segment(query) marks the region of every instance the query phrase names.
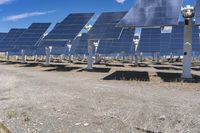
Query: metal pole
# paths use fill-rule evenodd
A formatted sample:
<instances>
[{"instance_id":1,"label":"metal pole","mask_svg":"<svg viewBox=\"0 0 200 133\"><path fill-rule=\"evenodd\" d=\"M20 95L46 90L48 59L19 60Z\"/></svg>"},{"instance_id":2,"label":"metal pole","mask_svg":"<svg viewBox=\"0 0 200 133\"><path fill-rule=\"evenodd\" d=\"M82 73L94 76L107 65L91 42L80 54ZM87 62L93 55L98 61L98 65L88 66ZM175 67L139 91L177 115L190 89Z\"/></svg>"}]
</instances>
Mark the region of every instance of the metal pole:
<instances>
[{"instance_id":1,"label":"metal pole","mask_svg":"<svg viewBox=\"0 0 200 133\"><path fill-rule=\"evenodd\" d=\"M38 55L35 55L35 62L39 61L38 60Z\"/></svg>"},{"instance_id":2,"label":"metal pole","mask_svg":"<svg viewBox=\"0 0 200 133\"><path fill-rule=\"evenodd\" d=\"M9 62L10 56L9 57L9 52L6 52L6 61Z\"/></svg>"},{"instance_id":3,"label":"metal pole","mask_svg":"<svg viewBox=\"0 0 200 133\"><path fill-rule=\"evenodd\" d=\"M143 62L143 53L141 51L140 56L140 62Z\"/></svg>"},{"instance_id":4,"label":"metal pole","mask_svg":"<svg viewBox=\"0 0 200 133\"><path fill-rule=\"evenodd\" d=\"M159 52L157 52L156 55L156 63L160 63L160 59Z\"/></svg>"},{"instance_id":5,"label":"metal pole","mask_svg":"<svg viewBox=\"0 0 200 133\"><path fill-rule=\"evenodd\" d=\"M88 70L92 70L93 68L93 58L92 60L93 53L93 49L94 45L92 40L88 40L88 64L87 68Z\"/></svg>"},{"instance_id":6,"label":"metal pole","mask_svg":"<svg viewBox=\"0 0 200 133\"><path fill-rule=\"evenodd\" d=\"M194 16L194 8L189 6L188 6L182 10L183 16L185 20L184 31L184 50L183 54L184 52L183 59L183 69L182 78L186 79L190 79L192 78L191 71L192 52L192 28L193 24L192 23L192 19Z\"/></svg>"},{"instance_id":7,"label":"metal pole","mask_svg":"<svg viewBox=\"0 0 200 133\"><path fill-rule=\"evenodd\" d=\"M45 66L49 66L50 62L50 47L46 47L45 49L46 55L46 59Z\"/></svg>"},{"instance_id":8,"label":"metal pole","mask_svg":"<svg viewBox=\"0 0 200 133\"><path fill-rule=\"evenodd\" d=\"M23 48L21 51L22 59L21 63L23 64L26 63L25 56L25 50Z\"/></svg>"}]
</instances>

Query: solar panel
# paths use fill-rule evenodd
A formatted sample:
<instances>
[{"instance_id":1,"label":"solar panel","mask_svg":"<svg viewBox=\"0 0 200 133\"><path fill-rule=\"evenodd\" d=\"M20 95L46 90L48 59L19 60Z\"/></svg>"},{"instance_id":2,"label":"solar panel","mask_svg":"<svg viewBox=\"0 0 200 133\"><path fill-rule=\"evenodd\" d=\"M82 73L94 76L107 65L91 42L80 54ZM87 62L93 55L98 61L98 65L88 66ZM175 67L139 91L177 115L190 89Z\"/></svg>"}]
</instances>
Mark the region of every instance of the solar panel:
<instances>
[{"instance_id":1,"label":"solar panel","mask_svg":"<svg viewBox=\"0 0 200 133\"><path fill-rule=\"evenodd\" d=\"M12 50L14 48L14 44L13 43L27 30L25 29L11 29L7 34L0 42L0 51L2 52L6 52Z\"/></svg>"},{"instance_id":2,"label":"solar panel","mask_svg":"<svg viewBox=\"0 0 200 133\"><path fill-rule=\"evenodd\" d=\"M193 26L192 39L192 50L195 51L200 51L200 31L198 26Z\"/></svg>"},{"instance_id":3,"label":"solar panel","mask_svg":"<svg viewBox=\"0 0 200 133\"><path fill-rule=\"evenodd\" d=\"M122 27L144 27L159 26L163 26L167 25L168 26L173 25L177 25L178 23L179 16L181 12L181 5L182 7L183 0L138 0L137 2L129 11L124 17L117 25L117 26Z\"/></svg>"},{"instance_id":4,"label":"solar panel","mask_svg":"<svg viewBox=\"0 0 200 133\"><path fill-rule=\"evenodd\" d=\"M152 52L150 53L156 52L160 52L160 48L161 34L161 29L159 28L145 28L143 29L142 29L141 33L141 37L139 46L138 47L138 51L143 52L149 53Z\"/></svg>"},{"instance_id":5,"label":"solar panel","mask_svg":"<svg viewBox=\"0 0 200 133\"><path fill-rule=\"evenodd\" d=\"M75 14L71 14L64 19L61 23L57 24L53 30L44 38L45 41L49 41L48 40L55 42L56 41L73 41L84 27L92 17L95 14L93 13L73 13ZM63 46L62 43L61 46ZM50 44L49 46L51 46Z\"/></svg>"},{"instance_id":6,"label":"solar panel","mask_svg":"<svg viewBox=\"0 0 200 133\"><path fill-rule=\"evenodd\" d=\"M72 53L75 55L84 55L88 54L88 34L84 33L83 33L81 37L79 37L73 42L72 49Z\"/></svg>"},{"instance_id":7,"label":"solar panel","mask_svg":"<svg viewBox=\"0 0 200 133\"><path fill-rule=\"evenodd\" d=\"M178 26L173 26L172 33L171 32L170 46L169 50L174 54L181 55L183 52L184 36L184 22L180 22Z\"/></svg>"},{"instance_id":8,"label":"solar panel","mask_svg":"<svg viewBox=\"0 0 200 133\"><path fill-rule=\"evenodd\" d=\"M53 47L51 53L53 55L64 55L62 54L66 55L69 54L69 50L68 47Z\"/></svg>"},{"instance_id":9,"label":"solar panel","mask_svg":"<svg viewBox=\"0 0 200 133\"><path fill-rule=\"evenodd\" d=\"M0 41L8 34L6 33L0 33Z\"/></svg>"},{"instance_id":10,"label":"solar panel","mask_svg":"<svg viewBox=\"0 0 200 133\"><path fill-rule=\"evenodd\" d=\"M44 34L51 24L52 23L33 23L14 43L14 45L15 45L17 49L30 49L35 47L43 36Z\"/></svg>"},{"instance_id":11,"label":"solar panel","mask_svg":"<svg viewBox=\"0 0 200 133\"><path fill-rule=\"evenodd\" d=\"M170 55L171 51L170 50L171 34L172 33L162 33L161 36L160 51L160 55L163 56Z\"/></svg>"},{"instance_id":12,"label":"solar panel","mask_svg":"<svg viewBox=\"0 0 200 133\"><path fill-rule=\"evenodd\" d=\"M173 26L172 31L172 33L166 33L161 35L161 54L164 55L169 55L171 53L178 55L182 55L183 53L184 34L184 22L179 22L179 25L177 26ZM200 44L199 31L199 27L194 25L193 27L192 38L192 47L193 51L200 51Z\"/></svg>"},{"instance_id":13,"label":"solar panel","mask_svg":"<svg viewBox=\"0 0 200 133\"><path fill-rule=\"evenodd\" d=\"M133 44L133 40L135 32L135 30L133 29L124 29L121 35L120 39L110 40L101 40L98 47L97 53L100 54L107 54L105 55L112 54L131 54L135 52L134 49L135 49Z\"/></svg>"},{"instance_id":14,"label":"solar panel","mask_svg":"<svg viewBox=\"0 0 200 133\"><path fill-rule=\"evenodd\" d=\"M195 24L200 25L200 0L197 0L195 8Z\"/></svg>"},{"instance_id":15,"label":"solar panel","mask_svg":"<svg viewBox=\"0 0 200 133\"><path fill-rule=\"evenodd\" d=\"M118 27L116 27L116 25L122 18L127 12L104 12L106 13L102 13L97 20L91 29L88 33L90 41L91 40L100 40L104 39L105 41L105 39L110 40L119 38L122 30L122 28Z\"/></svg>"}]
</instances>

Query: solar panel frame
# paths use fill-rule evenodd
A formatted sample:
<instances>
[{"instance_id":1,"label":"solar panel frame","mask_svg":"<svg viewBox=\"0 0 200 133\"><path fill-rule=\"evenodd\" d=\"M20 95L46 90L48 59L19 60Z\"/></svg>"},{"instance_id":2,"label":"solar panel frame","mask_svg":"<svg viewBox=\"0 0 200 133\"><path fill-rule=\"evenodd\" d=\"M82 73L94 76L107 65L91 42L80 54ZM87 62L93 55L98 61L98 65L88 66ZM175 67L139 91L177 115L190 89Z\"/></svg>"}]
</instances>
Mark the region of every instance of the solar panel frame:
<instances>
[{"instance_id":1,"label":"solar panel frame","mask_svg":"<svg viewBox=\"0 0 200 133\"><path fill-rule=\"evenodd\" d=\"M195 11L195 23L196 25L200 25L200 0L196 0Z\"/></svg>"},{"instance_id":2,"label":"solar panel frame","mask_svg":"<svg viewBox=\"0 0 200 133\"><path fill-rule=\"evenodd\" d=\"M116 25L122 18L127 12L125 11L121 12L105 12L100 15L91 29L88 33L88 39L91 40L107 40L118 39L120 36L123 29L124 28L119 27L116 27Z\"/></svg>"},{"instance_id":3,"label":"solar panel frame","mask_svg":"<svg viewBox=\"0 0 200 133\"><path fill-rule=\"evenodd\" d=\"M0 35L0 41L6 37L7 33L5 33L1 32Z\"/></svg>"},{"instance_id":4,"label":"solar panel frame","mask_svg":"<svg viewBox=\"0 0 200 133\"><path fill-rule=\"evenodd\" d=\"M161 29L159 28L143 28L141 32L140 42L138 47L138 51L140 52L149 53L155 53L160 52L161 35Z\"/></svg>"},{"instance_id":5,"label":"solar panel frame","mask_svg":"<svg viewBox=\"0 0 200 133\"><path fill-rule=\"evenodd\" d=\"M14 43L27 29L22 29L12 28L7 34L0 42L0 51L2 52L6 52L11 50L14 49L15 46Z\"/></svg>"},{"instance_id":6,"label":"solar panel frame","mask_svg":"<svg viewBox=\"0 0 200 133\"><path fill-rule=\"evenodd\" d=\"M72 49L72 54L75 55L88 55L88 34L87 33L83 33L81 37L75 38L77 39L73 42ZM96 50L93 49L93 55L95 52L94 51Z\"/></svg>"},{"instance_id":7,"label":"solar panel frame","mask_svg":"<svg viewBox=\"0 0 200 133\"><path fill-rule=\"evenodd\" d=\"M133 45L133 39L135 35L135 29L123 29L123 32L121 34L120 39L108 40L100 40L100 41L97 51L98 54L110 55L113 54L123 54L130 55L134 53L135 51L135 45Z\"/></svg>"},{"instance_id":8,"label":"solar panel frame","mask_svg":"<svg viewBox=\"0 0 200 133\"><path fill-rule=\"evenodd\" d=\"M200 51L200 31L199 26L193 26L192 39L192 50L196 52L199 51Z\"/></svg>"},{"instance_id":9,"label":"solar panel frame","mask_svg":"<svg viewBox=\"0 0 200 133\"><path fill-rule=\"evenodd\" d=\"M44 34L51 24L52 23L32 23L26 31L14 42L15 48L16 49L36 49L36 47L41 40L44 35Z\"/></svg>"},{"instance_id":10,"label":"solar panel frame","mask_svg":"<svg viewBox=\"0 0 200 133\"><path fill-rule=\"evenodd\" d=\"M94 15L94 13L71 13L73 14L69 14L63 21L56 25L52 31L44 38L44 41L48 40L53 41L65 41L72 42L74 40L84 27Z\"/></svg>"},{"instance_id":11,"label":"solar panel frame","mask_svg":"<svg viewBox=\"0 0 200 133\"><path fill-rule=\"evenodd\" d=\"M161 26L165 26L178 25L179 16L181 12L181 8L183 1L184 0L138 0L136 3L123 18L117 25L119 27L148 27Z\"/></svg>"}]
</instances>

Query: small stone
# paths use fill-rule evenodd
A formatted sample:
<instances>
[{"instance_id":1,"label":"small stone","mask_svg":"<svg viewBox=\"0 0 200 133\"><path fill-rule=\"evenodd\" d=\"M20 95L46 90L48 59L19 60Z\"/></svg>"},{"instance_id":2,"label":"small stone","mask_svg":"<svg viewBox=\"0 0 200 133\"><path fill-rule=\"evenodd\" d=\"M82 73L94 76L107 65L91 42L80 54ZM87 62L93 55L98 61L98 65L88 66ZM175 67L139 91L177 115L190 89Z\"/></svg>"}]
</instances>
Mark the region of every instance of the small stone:
<instances>
[{"instance_id":1,"label":"small stone","mask_svg":"<svg viewBox=\"0 0 200 133\"><path fill-rule=\"evenodd\" d=\"M75 126L78 126L82 123L76 123Z\"/></svg>"},{"instance_id":2,"label":"small stone","mask_svg":"<svg viewBox=\"0 0 200 133\"><path fill-rule=\"evenodd\" d=\"M96 130L99 132L102 132L102 130L100 129Z\"/></svg>"},{"instance_id":3,"label":"small stone","mask_svg":"<svg viewBox=\"0 0 200 133\"><path fill-rule=\"evenodd\" d=\"M165 121L166 118L164 114L163 116L160 116L159 120L164 121Z\"/></svg>"},{"instance_id":4,"label":"small stone","mask_svg":"<svg viewBox=\"0 0 200 133\"><path fill-rule=\"evenodd\" d=\"M89 126L89 123L84 123L85 128L86 127Z\"/></svg>"}]
</instances>

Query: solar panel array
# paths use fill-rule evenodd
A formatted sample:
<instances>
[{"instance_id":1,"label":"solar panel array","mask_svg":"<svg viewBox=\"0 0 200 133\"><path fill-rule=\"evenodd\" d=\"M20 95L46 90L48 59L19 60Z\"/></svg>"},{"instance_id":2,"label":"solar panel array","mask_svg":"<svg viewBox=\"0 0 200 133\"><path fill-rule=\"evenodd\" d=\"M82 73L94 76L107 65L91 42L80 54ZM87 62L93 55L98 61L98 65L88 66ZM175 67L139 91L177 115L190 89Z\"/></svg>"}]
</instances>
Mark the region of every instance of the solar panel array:
<instances>
[{"instance_id":1,"label":"solar panel array","mask_svg":"<svg viewBox=\"0 0 200 133\"><path fill-rule=\"evenodd\" d=\"M198 25L200 25L200 0L197 0L195 10L195 23Z\"/></svg>"},{"instance_id":2,"label":"solar panel array","mask_svg":"<svg viewBox=\"0 0 200 133\"><path fill-rule=\"evenodd\" d=\"M51 54L54 55L63 55L61 54L68 55L69 54L69 50L68 47L53 47L51 51Z\"/></svg>"},{"instance_id":3,"label":"solar panel array","mask_svg":"<svg viewBox=\"0 0 200 133\"><path fill-rule=\"evenodd\" d=\"M84 55L88 54L88 34L87 33L83 33L81 37L79 37L73 42L72 49L72 53L75 55Z\"/></svg>"},{"instance_id":4,"label":"solar panel array","mask_svg":"<svg viewBox=\"0 0 200 133\"><path fill-rule=\"evenodd\" d=\"M135 30L133 29L124 29L120 37L120 39L108 40L101 40L98 47L97 53L100 54L107 54L105 55L112 54L130 54L135 52L135 48L133 44L133 40L135 32Z\"/></svg>"},{"instance_id":5,"label":"solar panel array","mask_svg":"<svg viewBox=\"0 0 200 133\"><path fill-rule=\"evenodd\" d=\"M145 53L154 52L160 52L160 48L161 34L161 29L159 28L144 28L143 30L142 28L141 34L140 45L139 43L138 50L140 52L147 52Z\"/></svg>"},{"instance_id":6,"label":"solar panel array","mask_svg":"<svg viewBox=\"0 0 200 133\"><path fill-rule=\"evenodd\" d=\"M161 40L160 47L160 54L161 56L170 55L171 52L169 48L170 48L171 37L171 33L162 33L161 35L161 39L160 42Z\"/></svg>"},{"instance_id":7,"label":"solar panel array","mask_svg":"<svg viewBox=\"0 0 200 133\"><path fill-rule=\"evenodd\" d=\"M37 46L39 42L42 38L44 34L51 24L52 23L33 23L14 43L17 49L26 49L35 48L36 44Z\"/></svg>"},{"instance_id":8,"label":"solar panel array","mask_svg":"<svg viewBox=\"0 0 200 133\"><path fill-rule=\"evenodd\" d=\"M177 25L178 23L179 16L181 12L181 8L183 0L138 0L137 2L124 17L117 26L124 27L141 27L152 26Z\"/></svg>"},{"instance_id":9,"label":"solar panel array","mask_svg":"<svg viewBox=\"0 0 200 133\"><path fill-rule=\"evenodd\" d=\"M87 24L94 14L95 13L73 13L68 16L61 22L57 24L54 28L44 39L44 40L41 45L44 46L53 46L62 47L66 46L67 43L71 43L77 36L84 27Z\"/></svg>"},{"instance_id":10,"label":"solar panel array","mask_svg":"<svg viewBox=\"0 0 200 133\"><path fill-rule=\"evenodd\" d=\"M116 27L116 25L122 18L127 12L105 12L101 14L91 29L88 33L90 41L91 40L110 40L119 38L122 31L122 28L118 27Z\"/></svg>"},{"instance_id":11,"label":"solar panel array","mask_svg":"<svg viewBox=\"0 0 200 133\"><path fill-rule=\"evenodd\" d=\"M14 42L27 30L25 29L11 29L7 34L0 42L0 50L1 52L5 52L9 51L13 49L15 45Z\"/></svg>"},{"instance_id":12,"label":"solar panel array","mask_svg":"<svg viewBox=\"0 0 200 133\"><path fill-rule=\"evenodd\" d=\"M193 26L192 39L192 47L193 51L200 51L200 37L199 34L200 36L200 31L198 26Z\"/></svg>"},{"instance_id":13,"label":"solar panel array","mask_svg":"<svg viewBox=\"0 0 200 133\"><path fill-rule=\"evenodd\" d=\"M170 38L169 37L170 44L169 51L175 54L179 54L179 55L183 53L183 49L184 35L184 22L180 22L178 26L173 26L172 32Z\"/></svg>"},{"instance_id":14,"label":"solar panel array","mask_svg":"<svg viewBox=\"0 0 200 133\"><path fill-rule=\"evenodd\" d=\"M0 33L0 41L8 34L6 33Z\"/></svg>"}]
</instances>

